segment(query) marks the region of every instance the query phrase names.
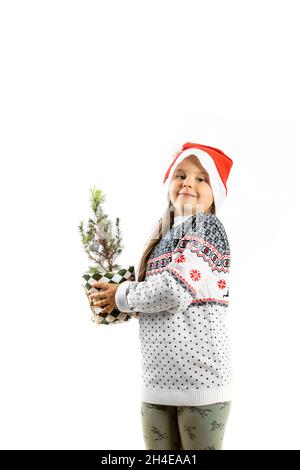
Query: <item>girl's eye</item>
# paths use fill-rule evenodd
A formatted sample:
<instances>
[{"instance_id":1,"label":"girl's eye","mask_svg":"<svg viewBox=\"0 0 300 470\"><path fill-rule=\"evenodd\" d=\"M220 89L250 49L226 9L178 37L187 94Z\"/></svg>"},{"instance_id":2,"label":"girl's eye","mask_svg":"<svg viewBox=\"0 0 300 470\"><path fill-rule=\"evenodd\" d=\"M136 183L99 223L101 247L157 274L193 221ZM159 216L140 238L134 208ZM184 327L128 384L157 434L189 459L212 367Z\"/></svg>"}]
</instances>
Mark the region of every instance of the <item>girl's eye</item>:
<instances>
[{"instance_id":1,"label":"girl's eye","mask_svg":"<svg viewBox=\"0 0 300 470\"><path fill-rule=\"evenodd\" d=\"M176 176L179 178L183 177L181 178L185 178L185 176L181 175ZM205 181L205 179L203 178L197 178L200 180Z\"/></svg>"}]
</instances>

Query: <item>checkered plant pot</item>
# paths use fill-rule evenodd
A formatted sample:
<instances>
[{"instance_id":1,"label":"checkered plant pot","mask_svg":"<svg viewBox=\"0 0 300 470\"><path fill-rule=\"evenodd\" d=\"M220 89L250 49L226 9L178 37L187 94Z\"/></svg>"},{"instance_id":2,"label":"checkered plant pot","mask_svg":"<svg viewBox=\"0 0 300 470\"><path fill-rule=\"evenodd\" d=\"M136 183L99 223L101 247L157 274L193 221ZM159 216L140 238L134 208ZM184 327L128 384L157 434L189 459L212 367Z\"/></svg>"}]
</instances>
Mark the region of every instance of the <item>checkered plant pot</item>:
<instances>
[{"instance_id":1,"label":"checkered plant pot","mask_svg":"<svg viewBox=\"0 0 300 470\"><path fill-rule=\"evenodd\" d=\"M115 272L93 272L95 273L88 272L84 273L82 277L84 281L83 286L87 295L93 293L100 292L100 289L92 287L91 283L96 282L101 282L120 283L124 281L130 280L134 280L134 266L129 266L128 269L124 268L119 270ZM133 317L137 318L137 314L130 314L123 312L121 312L117 309L115 309L110 313L101 314L101 307L93 307L90 303L90 307L92 311L92 316L90 319L95 323L99 325L108 325L120 323L123 323L129 320Z\"/></svg>"}]
</instances>

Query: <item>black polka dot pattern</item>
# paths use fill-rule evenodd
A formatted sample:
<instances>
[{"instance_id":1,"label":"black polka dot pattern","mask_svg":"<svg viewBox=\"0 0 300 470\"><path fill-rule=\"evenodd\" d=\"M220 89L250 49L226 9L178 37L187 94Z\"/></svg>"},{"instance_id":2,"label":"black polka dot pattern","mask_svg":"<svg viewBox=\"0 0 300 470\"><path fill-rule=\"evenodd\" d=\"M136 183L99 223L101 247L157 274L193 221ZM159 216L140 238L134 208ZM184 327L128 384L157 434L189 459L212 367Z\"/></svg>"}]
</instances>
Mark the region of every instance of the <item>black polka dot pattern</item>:
<instances>
[{"instance_id":1,"label":"black polka dot pattern","mask_svg":"<svg viewBox=\"0 0 300 470\"><path fill-rule=\"evenodd\" d=\"M226 318L229 302L228 280L230 261L230 249L225 229L216 215L199 213L186 219L182 224L172 228L154 249L148 261L145 281L131 283L127 296L128 305L134 311L140 312L139 319L139 334L142 357L142 381L143 399L150 402L166 404L197 404L206 404L230 399L230 387L233 382L233 376L229 338L226 323ZM175 403L174 392L178 393L176 400L182 400Z\"/></svg>"},{"instance_id":2,"label":"black polka dot pattern","mask_svg":"<svg viewBox=\"0 0 300 470\"><path fill-rule=\"evenodd\" d=\"M143 364L143 373L142 380L145 387L164 389L171 389L175 388L182 390L197 389L205 387L220 387L229 384L233 381L229 338L224 320L225 308L218 306L207 305L203 307L190 307L182 314L178 315L174 313L142 314L139 319L139 332Z\"/></svg>"}]
</instances>

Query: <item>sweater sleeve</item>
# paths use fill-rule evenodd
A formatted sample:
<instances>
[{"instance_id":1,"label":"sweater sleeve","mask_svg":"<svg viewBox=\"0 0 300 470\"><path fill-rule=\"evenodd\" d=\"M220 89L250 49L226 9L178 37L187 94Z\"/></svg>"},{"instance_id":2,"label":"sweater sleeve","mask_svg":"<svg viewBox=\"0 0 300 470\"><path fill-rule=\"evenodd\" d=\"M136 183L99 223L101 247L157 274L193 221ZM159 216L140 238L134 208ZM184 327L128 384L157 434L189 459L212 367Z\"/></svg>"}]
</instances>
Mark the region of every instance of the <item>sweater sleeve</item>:
<instances>
[{"instance_id":1,"label":"sweater sleeve","mask_svg":"<svg viewBox=\"0 0 300 470\"><path fill-rule=\"evenodd\" d=\"M192 301L192 296L186 290L181 287L173 276L166 270L153 278L146 281L125 281L121 283L116 292L115 302L119 310L126 313L137 312L156 313L162 311L167 311L172 308L176 310L185 310Z\"/></svg>"},{"instance_id":2,"label":"sweater sleeve","mask_svg":"<svg viewBox=\"0 0 300 470\"><path fill-rule=\"evenodd\" d=\"M116 303L119 310L127 313L134 312L156 313L161 311L174 312L183 312L194 300L219 296L221 299L223 294L222 290L226 285L226 265L229 260L228 254L222 253L220 247L224 241L223 232L214 226L214 230L209 229L202 232L196 232L188 231L182 238L173 252L171 262L151 279L144 281L126 281L120 284L116 292Z\"/></svg>"}]
</instances>

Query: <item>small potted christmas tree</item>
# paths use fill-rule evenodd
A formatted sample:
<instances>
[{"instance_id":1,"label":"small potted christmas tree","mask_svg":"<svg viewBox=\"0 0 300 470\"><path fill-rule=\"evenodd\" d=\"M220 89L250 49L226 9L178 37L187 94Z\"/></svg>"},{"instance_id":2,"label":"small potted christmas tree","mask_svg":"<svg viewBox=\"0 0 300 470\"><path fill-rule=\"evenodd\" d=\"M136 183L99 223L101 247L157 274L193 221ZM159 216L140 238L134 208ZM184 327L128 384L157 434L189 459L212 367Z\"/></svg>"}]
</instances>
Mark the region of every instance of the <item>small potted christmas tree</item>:
<instances>
[{"instance_id":1,"label":"small potted christmas tree","mask_svg":"<svg viewBox=\"0 0 300 470\"><path fill-rule=\"evenodd\" d=\"M100 290L90 285L94 282L101 282L120 283L127 280L134 280L134 266L123 268L119 265L115 263L116 259L121 253L123 248L121 235L120 233L119 218L116 218L114 230L113 224L108 217L103 211L102 205L105 201L105 197L101 189L94 188L90 189L91 193L90 203L94 216L88 219L88 228L85 232L83 220L79 224L79 230L83 247L89 258L94 262L95 266L89 266L88 270L82 276L84 282L83 287L88 298L92 314L91 320L97 324L106 325L121 323L129 320L134 315L122 312L115 308L111 313L101 313L101 308L93 306L89 296L90 293L100 292Z\"/></svg>"}]
</instances>

